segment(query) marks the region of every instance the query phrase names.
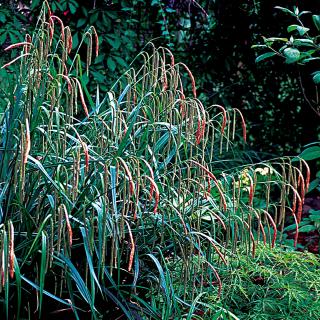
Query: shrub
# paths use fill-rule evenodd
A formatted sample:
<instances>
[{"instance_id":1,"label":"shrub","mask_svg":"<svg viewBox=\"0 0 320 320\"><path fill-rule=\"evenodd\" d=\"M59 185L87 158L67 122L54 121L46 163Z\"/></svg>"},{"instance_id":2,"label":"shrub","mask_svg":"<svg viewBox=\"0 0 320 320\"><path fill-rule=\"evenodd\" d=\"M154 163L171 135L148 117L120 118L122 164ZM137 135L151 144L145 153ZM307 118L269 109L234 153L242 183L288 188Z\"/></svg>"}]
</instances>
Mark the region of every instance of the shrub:
<instances>
[{"instance_id":1,"label":"shrub","mask_svg":"<svg viewBox=\"0 0 320 320\"><path fill-rule=\"evenodd\" d=\"M316 30L310 32L310 28L305 26L302 20L307 15L312 13L309 11L300 11L298 7L294 6L292 11L287 8L277 6L276 8L289 15L294 19L297 24L292 24L287 27L288 37L273 37L267 38L263 36L264 44L255 45L252 47L267 50L267 51L257 57L255 62L259 62L277 56L283 58L286 64L299 64L301 65L311 63L320 59L319 54L320 50L317 42L319 37L320 27L320 15L312 15L312 27ZM304 87L300 75L300 83L303 95L307 103L318 116L320 115L318 108L318 97L316 92L314 99L309 98L306 94L306 90ZM318 85L320 82L320 71L316 70L312 73L313 77L312 77L314 84Z\"/></svg>"}]
</instances>

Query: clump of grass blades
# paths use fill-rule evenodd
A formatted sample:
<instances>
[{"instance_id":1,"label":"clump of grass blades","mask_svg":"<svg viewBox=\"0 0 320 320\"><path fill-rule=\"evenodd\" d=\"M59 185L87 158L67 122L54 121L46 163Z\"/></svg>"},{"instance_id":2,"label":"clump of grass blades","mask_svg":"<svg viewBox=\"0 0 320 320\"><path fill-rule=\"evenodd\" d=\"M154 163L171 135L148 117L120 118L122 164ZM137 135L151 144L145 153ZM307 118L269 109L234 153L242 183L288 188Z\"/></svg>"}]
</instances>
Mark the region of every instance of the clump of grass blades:
<instances>
[{"instance_id":1,"label":"clump of grass blades","mask_svg":"<svg viewBox=\"0 0 320 320\"><path fill-rule=\"evenodd\" d=\"M143 318L148 319L194 318L200 311L221 312L221 307L204 303L203 299L207 292L219 299L223 286L217 270L233 256L239 243L246 248L246 254L255 255L255 248L260 241L273 247L284 226L286 212L290 212L296 223L300 222L303 199L309 183L309 169L302 159L295 167L289 158L276 159L267 163L246 163L245 158L237 158L237 151L246 139L246 126L242 115L238 109L225 110L222 106L211 106L217 113L212 118L197 97L195 81L190 70L182 63L176 63L171 52L165 48L156 48L149 43L149 49L139 54L128 71L123 74L107 94L102 98L98 88L94 99L86 89L83 70L88 69L94 55L98 54L99 39L93 27L87 30L78 48L73 48L71 32L58 17L53 16L45 2L35 34L26 36L26 42L10 46L7 50L22 49L19 56L2 67L20 62L20 73L16 87L1 123L0 173L1 177L0 210L0 266L2 273L1 286L6 317L21 317L35 312L39 318L70 311L78 320L88 315L96 320L104 316L115 317L118 310L129 319ZM87 46L86 63L82 62L79 53L83 45ZM267 173L263 178L258 173L262 166ZM54 309L50 303L54 300L60 304ZM192 95L186 93L189 82ZM242 134L236 131L239 122Z\"/></svg>"}]
</instances>

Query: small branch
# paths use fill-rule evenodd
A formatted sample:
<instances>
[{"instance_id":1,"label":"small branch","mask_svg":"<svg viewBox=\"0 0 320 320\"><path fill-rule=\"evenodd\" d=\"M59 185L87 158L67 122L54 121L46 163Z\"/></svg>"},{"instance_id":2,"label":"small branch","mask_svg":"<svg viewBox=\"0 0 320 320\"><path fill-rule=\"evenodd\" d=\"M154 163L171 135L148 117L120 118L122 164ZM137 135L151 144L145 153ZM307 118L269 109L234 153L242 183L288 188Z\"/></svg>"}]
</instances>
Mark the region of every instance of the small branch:
<instances>
[{"instance_id":1,"label":"small branch","mask_svg":"<svg viewBox=\"0 0 320 320\"><path fill-rule=\"evenodd\" d=\"M312 104L306 93L305 88L303 85L303 83L300 70L298 68L299 78L299 82L302 92L303 95L305 100L314 112L320 117L320 109L318 104L318 102L316 106L313 104ZM318 101L318 94L316 94L317 96L317 103Z\"/></svg>"}]
</instances>

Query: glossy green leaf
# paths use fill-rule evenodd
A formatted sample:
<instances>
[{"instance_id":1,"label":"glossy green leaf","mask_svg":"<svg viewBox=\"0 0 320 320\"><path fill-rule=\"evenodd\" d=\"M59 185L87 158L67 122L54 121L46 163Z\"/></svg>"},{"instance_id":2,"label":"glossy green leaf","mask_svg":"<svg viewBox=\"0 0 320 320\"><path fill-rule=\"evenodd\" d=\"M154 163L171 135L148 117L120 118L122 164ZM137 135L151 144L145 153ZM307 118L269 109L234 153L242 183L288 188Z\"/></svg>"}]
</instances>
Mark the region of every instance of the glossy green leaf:
<instances>
[{"instance_id":1,"label":"glossy green leaf","mask_svg":"<svg viewBox=\"0 0 320 320\"><path fill-rule=\"evenodd\" d=\"M298 49L289 47L289 48L284 49L284 51L283 52L286 58L286 63L290 64L298 61L300 57L300 51Z\"/></svg>"},{"instance_id":2,"label":"glossy green leaf","mask_svg":"<svg viewBox=\"0 0 320 320\"><path fill-rule=\"evenodd\" d=\"M314 24L319 32L320 32L320 15L313 15L312 17Z\"/></svg>"},{"instance_id":3,"label":"glossy green leaf","mask_svg":"<svg viewBox=\"0 0 320 320\"><path fill-rule=\"evenodd\" d=\"M1 23L5 23L6 21L6 15L0 12L0 21Z\"/></svg>"},{"instance_id":4,"label":"glossy green leaf","mask_svg":"<svg viewBox=\"0 0 320 320\"><path fill-rule=\"evenodd\" d=\"M33 10L39 7L40 3L40 0L32 0L30 9Z\"/></svg>"},{"instance_id":5,"label":"glossy green leaf","mask_svg":"<svg viewBox=\"0 0 320 320\"><path fill-rule=\"evenodd\" d=\"M300 228L299 227L299 232L311 232L316 230L317 228L313 225L307 225L305 226L304 226Z\"/></svg>"},{"instance_id":6,"label":"glossy green leaf","mask_svg":"<svg viewBox=\"0 0 320 320\"><path fill-rule=\"evenodd\" d=\"M303 11L299 13L299 17L301 17L303 15L311 13L311 11Z\"/></svg>"},{"instance_id":7,"label":"glossy green leaf","mask_svg":"<svg viewBox=\"0 0 320 320\"><path fill-rule=\"evenodd\" d=\"M74 4L73 3L69 3L69 7L71 14L75 14L76 12L78 7Z\"/></svg>"},{"instance_id":8,"label":"glossy green leaf","mask_svg":"<svg viewBox=\"0 0 320 320\"><path fill-rule=\"evenodd\" d=\"M82 27L87 23L87 19L84 18L80 18L77 22L76 26L78 27L76 28L81 28Z\"/></svg>"},{"instance_id":9,"label":"glossy green leaf","mask_svg":"<svg viewBox=\"0 0 320 320\"><path fill-rule=\"evenodd\" d=\"M258 63L271 57L275 56L277 54L274 52L269 52L265 53L259 56L255 59L255 62Z\"/></svg>"},{"instance_id":10,"label":"glossy green leaf","mask_svg":"<svg viewBox=\"0 0 320 320\"><path fill-rule=\"evenodd\" d=\"M114 50L118 50L120 48L121 44L120 39L115 35L107 35L109 36L105 36L107 37L105 38L107 42L111 45Z\"/></svg>"},{"instance_id":11,"label":"glossy green leaf","mask_svg":"<svg viewBox=\"0 0 320 320\"><path fill-rule=\"evenodd\" d=\"M303 151L299 156L305 160L312 160L320 158L320 146L311 146Z\"/></svg>"},{"instance_id":12,"label":"glossy green leaf","mask_svg":"<svg viewBox=\"0 0 320 320\"><path fill-rule=\"evenodd\" d=\"M315 73L314 72L313 79L313 80L315 84L319 84L320 82L320 71L319 71Z\"/></svg>"},{"instance_id":13,"label":"glossy green leaf","mask_svg":"<svg viewBox=\"0 0 320 320\"><path fill-rule=\"evenodd\" d=\"M115 71L116 67L116 64L114 60L110 57L107 59L107 64L109 68L111 71Z\"/></svg>"},{"instance_id":14,"label":"glossy green leaf","mask_svg":"<svg viewBox=\"0 0 320 320\"><path fill-rule=\"evenodd\" d=\"M275 8L281 10L283 12L288 13L293 16L296 16L296 14L290 10L286 8L280 6L276 6Z\"/></svg>"},{"instance_id":15,"label":"glossy green leaf","mask_svg":"<svg viewBox=\"0 0 320 320\"><path fill-rule=\"evenodd\" d=\"M299 32L300 36L302 36L310 30L311 29L298 25L290 25L289 27L288 25L287 31L290 32L297 30Z\"/></svg>"},{"instance_id":16,"label":"glossy green leaf","mask_svg":"<svg viewBox=\"0 0 320 320\"><path fill-rule=\"evenodd\" d=\"M317 188L319 185L320 187L320 178L317 178L312 181L310 183L309 187L308 192L310 192Z\"/></svg>"},{"instance_id":17,"label":"glossy green leaf","mask_svg":"<svg viewBox=\"0 0 320 320\"><path fill-rule=\"evenodd\" d=\"M315 45L314 41L310 39L294 39L293 43L295 46L299 46L314 47Z\"/></svg>"}]
</instances>

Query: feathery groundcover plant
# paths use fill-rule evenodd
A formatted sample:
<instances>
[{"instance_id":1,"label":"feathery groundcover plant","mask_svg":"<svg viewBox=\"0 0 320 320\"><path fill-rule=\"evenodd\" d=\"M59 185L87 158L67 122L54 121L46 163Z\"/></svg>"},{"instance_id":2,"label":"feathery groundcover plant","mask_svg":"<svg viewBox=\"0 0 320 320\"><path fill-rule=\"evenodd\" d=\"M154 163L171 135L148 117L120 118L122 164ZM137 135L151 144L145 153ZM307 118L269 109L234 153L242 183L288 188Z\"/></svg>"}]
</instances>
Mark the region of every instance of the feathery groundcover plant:
<instances>
[{"instance_id":1,"label":"feathery groundcover plant","mask_svg":"<svg viewBox=\"0 0 320 320\"><path fill-rule=\"evenodd\" d=\"M303 253L290 250L285 251L279 248L270 249L270 247L262 246L258 246L255 257L245 255L241 246L237 253L237 258L229 259L229 266L224 266L218 271L223 282L223 288L221 299L226 309L234 313L239 319L266 320L273 320L290 319L294 320L307 319L320 319L320 260L316 255L305 252Z\"/></svg>"},{"instance_id":2,"label":"feathery groundcover plant","mask_svg":"<svg viewBox=\"0 0 320 320\"><path fill-rule=\"evenodd\" d=\"M150 50L139 54L128 71L123 74L103 99L98 86L95 98L90 96L82 79L92 60L99 53L99 40L94 28L87 29L78 48L73 48L71 32L44 4L36 30L32 36L26 35L25 42L12 45L6 50L20 50L20 55L2 67L7 69L14 63L20 63L20 73L10 101L1 119L0 174L0 247L1 295L4 318L47 318L66 314L77 319L125 318L132 319L195 319L207 316L211 319L215 316L236 317L218 302L223 285L218 272L235 254L240 243L247 255L254 255L259 242L272 247L281 236L288 211L298 230L304 196L309 184L309 169L303 159L294 167L289 158L276 159L267 163L253 164L238 151L238 123L245 143L247 129L239 109L226 110L217 105L210 108L217 113L212 119L197 97L195 81L190 70L182 63L176 63L169 49L150 46ZM81 62L80 51L86 56L86 63ZM188 82L191 87L192 98L187 93Z\"/></svg>"}]
</instances>

